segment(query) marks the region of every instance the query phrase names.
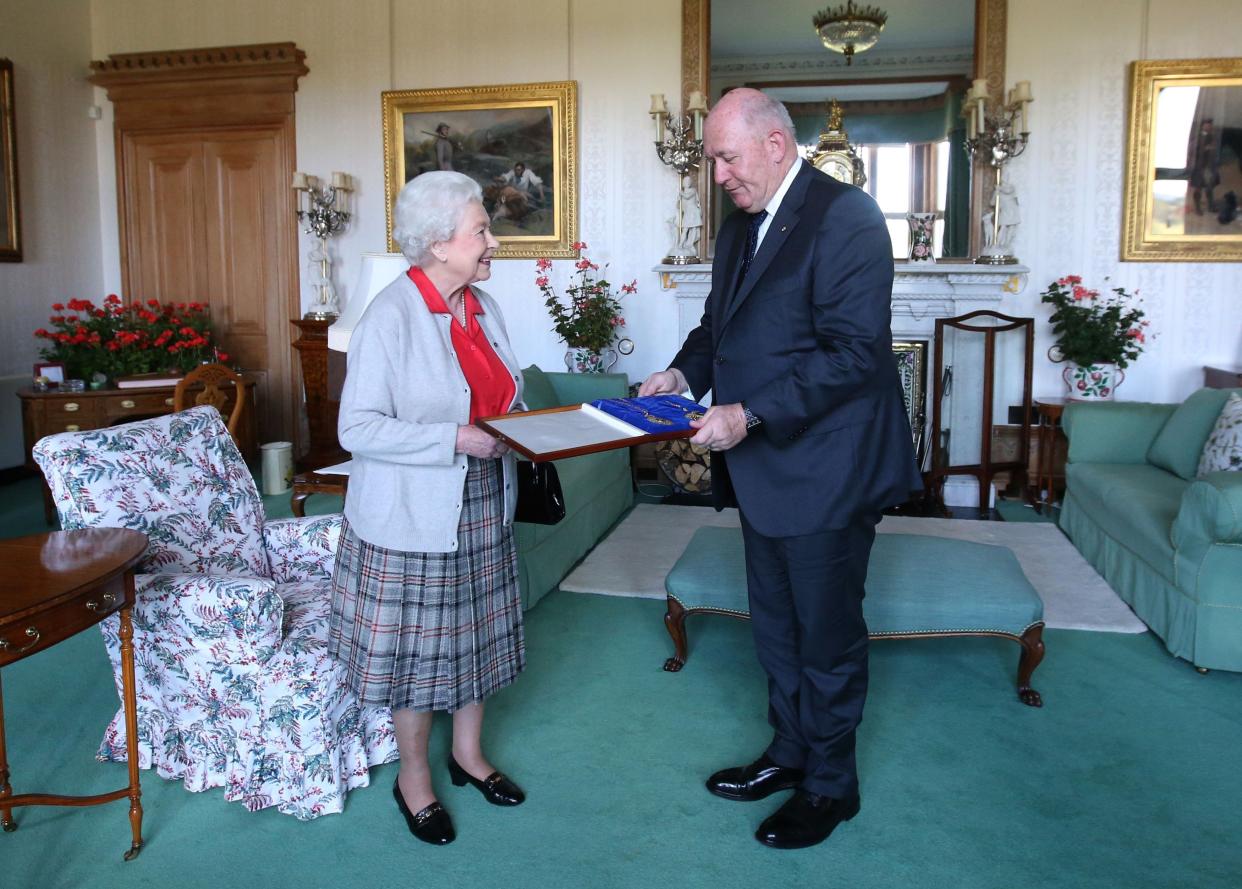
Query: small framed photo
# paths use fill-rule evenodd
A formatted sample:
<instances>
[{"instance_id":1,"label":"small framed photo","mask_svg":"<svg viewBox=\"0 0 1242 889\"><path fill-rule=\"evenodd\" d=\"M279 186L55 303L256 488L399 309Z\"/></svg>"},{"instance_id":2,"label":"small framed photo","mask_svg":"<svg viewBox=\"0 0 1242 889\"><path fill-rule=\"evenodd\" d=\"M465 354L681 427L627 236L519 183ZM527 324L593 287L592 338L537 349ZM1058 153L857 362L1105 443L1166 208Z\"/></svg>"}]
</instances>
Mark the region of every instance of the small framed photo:
<instances>
[{"instance_id":1,"label":"small framed photo","mask_svg":"<svg viewBox=\"0 0 1242 889\"><path fill-rule=\"evenodd\" d=\"M53 388L58 387L64 383L65 379L65 368L63 362L40 362L33 365L33 376L36 380L41 377L47 379L49 388Z\"/></svg>"}]
</instances>

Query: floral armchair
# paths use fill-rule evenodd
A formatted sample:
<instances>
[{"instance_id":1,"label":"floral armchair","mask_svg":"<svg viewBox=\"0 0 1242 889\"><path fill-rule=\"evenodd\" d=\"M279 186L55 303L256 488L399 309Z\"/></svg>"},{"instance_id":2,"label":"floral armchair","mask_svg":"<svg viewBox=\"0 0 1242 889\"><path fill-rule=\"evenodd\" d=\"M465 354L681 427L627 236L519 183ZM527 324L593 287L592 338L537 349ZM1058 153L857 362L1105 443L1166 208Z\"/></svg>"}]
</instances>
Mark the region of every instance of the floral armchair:
<instances>
[{"instance_id":1,"label":"floral armchair","mask_svg":"<svg viewBox=\"0 0 1242 889\"><path fill-rule=\"evenodd\" d=\"M330 583L341 515L267 522L255 483L216 409L207 406L107 429L47 436L36 444L33 455L48 480L64 529L116 525L146 532L151 542L138 573L133 613L140 765L196 791L224 786L226 801L241 801L251 811L273 806L302 820L341 811L348 790L369 784L368 768L398 758L388 709L361 706L326 648ZM118 711L106 731L97 757L101 760L126 760L124 713ZM119 693L121 680L117 616L101 624Z\"/></svg>"}]
</instances>

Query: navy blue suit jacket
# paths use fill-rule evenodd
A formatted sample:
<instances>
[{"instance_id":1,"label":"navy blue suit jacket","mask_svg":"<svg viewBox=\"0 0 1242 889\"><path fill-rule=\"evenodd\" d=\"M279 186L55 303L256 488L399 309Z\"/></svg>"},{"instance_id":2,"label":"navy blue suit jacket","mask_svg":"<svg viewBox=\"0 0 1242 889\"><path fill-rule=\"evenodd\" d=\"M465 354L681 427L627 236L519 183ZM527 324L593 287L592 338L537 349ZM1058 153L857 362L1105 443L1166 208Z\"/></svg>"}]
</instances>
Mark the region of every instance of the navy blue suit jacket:
<instances>
[{"instance_id":1,"label":"navy blue suit jacket","mask_svg":"<svg viewBox=\"0 0 1242 889\"><path fill-rule=\"evenodd\" d=\"M882 212L866 192L837 181L803 162L767 231L744 282L738 282L749 215L739 211L729 216L719 232L710 292L702 319L671 364L684 374L696 399L712 389L715 404L742 402L764 421L733 449L712 455L713 494L717 508L738 503L757 532L770 537L794 536L845 527L857 517L902 502L923 486L915 464L910 430L891 346L892 247Z\"/></svg>"}]
</instances>

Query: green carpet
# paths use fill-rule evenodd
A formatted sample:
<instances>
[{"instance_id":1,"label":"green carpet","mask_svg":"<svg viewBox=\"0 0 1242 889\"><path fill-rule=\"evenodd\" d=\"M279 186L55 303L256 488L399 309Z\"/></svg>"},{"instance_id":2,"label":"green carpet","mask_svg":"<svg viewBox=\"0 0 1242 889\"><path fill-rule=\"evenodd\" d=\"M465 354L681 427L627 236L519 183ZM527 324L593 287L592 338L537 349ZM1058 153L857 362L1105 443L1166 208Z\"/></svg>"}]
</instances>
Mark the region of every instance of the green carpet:
<instances>
[{"instance_id":1,"label":"green carpet","mask_svg":"<svg viewBox=\"0 0 1242 889\"><path fill-rule=\"evenodd\" d=\"M345 813L304 823L270 810L250 814L215 790L195 795L151 772L143 772L146 848L134 862L121 862L129 834L124 801L88 809L35 807L17 810L18 831L0 835L0 887L464 887L629 889L766 886L991 889L1019 885L1081 887L1233 887L1242 871L1242 848L1235 837L1242 786L1238 741L1242 734L1242 675L1220 672L1202 676L1167 655L1155 637L1050 630L1047 657L1034 676L1046 704L1041 711L1019 705L1012 689L1018 646L1000 639L888 640L873 643L871 692L859 742L864 811L819 848L780 853L758 846L749 834L780 799L747 805L715 799L701 785L711 771L755 756L766 743L765 694L746 623L719 617L692 617L692 660L679 675L659 669L670 650L661 603L555 592L527 615L529 670L488 705L487 742L493 760L526 787L529 802L511 811L488 806L472 788L453 788L441 769L437 786L458 827L458 842L437 850L410 839L390 795L395 764L373 770L373 785L350 794ZM2 671L14 791L97 792L125 784L125 765L96 763L91 756L117 701L100 637L92 630ZM23 509L13 485L0 488L0 530L27 533L13 513ZM431 755L437 764L446 756L449 724L439 717Z\"/></svg>"},{"instance_id":2,"label":"green carpet","mask_svg":"<svg viewBox=\"0 0 1242 889\"><path fill-rule=\"evenodd\" d=\"M996 498L996 509L1005 521L1020 522L1057 522L1059 510L1046 508L1037 512L1033 507L1022 500L1014 499Z\"/></svg>"}]
</instances>

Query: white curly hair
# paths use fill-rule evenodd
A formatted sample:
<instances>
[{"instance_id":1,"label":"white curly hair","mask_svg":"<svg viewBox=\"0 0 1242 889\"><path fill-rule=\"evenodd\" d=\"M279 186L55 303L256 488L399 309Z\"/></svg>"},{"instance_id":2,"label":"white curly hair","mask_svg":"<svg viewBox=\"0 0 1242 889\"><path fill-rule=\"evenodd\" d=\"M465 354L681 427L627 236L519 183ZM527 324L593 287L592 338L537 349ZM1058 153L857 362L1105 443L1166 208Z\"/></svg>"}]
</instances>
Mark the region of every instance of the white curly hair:
<instances>
[{"instance_id":1,"label":"white curly hair","mask_svg":"<svg viewBox=\"0 0 1242 889\"><path fill-rule=\"evenodd\" d=\"M416 176L401 189L394 204L393 221L393 240L411 265L420 266L429 260L431 244L451 239L467 207L472 202L482 203L482 190L478 183L464 174L451 171L432 171Z\"/></svg>"}]
</instances>

